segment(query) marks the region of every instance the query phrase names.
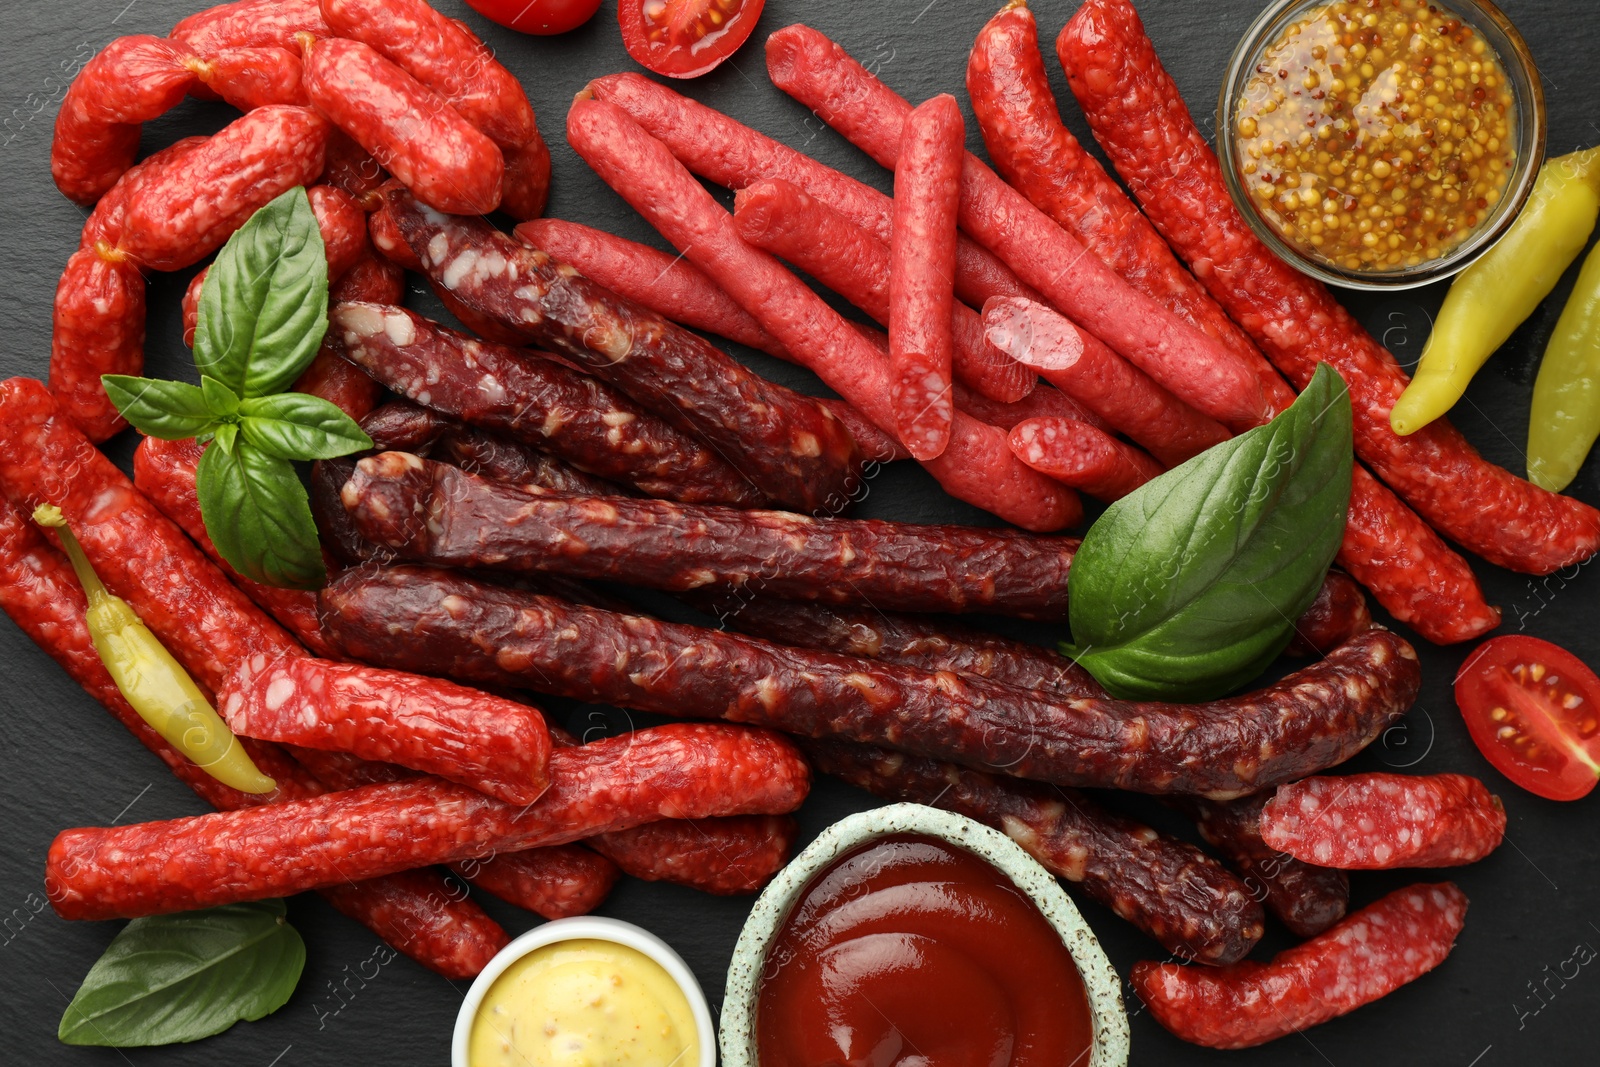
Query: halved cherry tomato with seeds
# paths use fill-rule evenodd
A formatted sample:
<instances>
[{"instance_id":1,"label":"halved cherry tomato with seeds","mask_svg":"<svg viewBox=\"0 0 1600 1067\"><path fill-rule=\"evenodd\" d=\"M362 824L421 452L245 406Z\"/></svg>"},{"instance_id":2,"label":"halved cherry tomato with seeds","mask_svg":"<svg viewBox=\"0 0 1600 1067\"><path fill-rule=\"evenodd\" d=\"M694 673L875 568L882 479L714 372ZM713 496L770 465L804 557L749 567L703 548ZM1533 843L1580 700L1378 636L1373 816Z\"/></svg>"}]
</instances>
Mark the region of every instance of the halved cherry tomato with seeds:
<instances>
[{"instance_id":1,"label":"halved cherry tomato with seeds","mask_svg":"<svg viewBox=\"0 0 1600 1067\"><path fill-rule=\"evenodd\" d=\"M1549 642L1518 634L1492 639L1474 651L1461 668L1455 682L1456 698L1475 744L1496 769L1524 789L1552 800L1575 800L1591 792L1600 778L1600 678L1573 654Z\"/></svg>"},{"instance_id":2,"label":"halved cherry tomato with seeds","mask_svg":"<svg viewBox=\"0 0 1600 1067\"><path fill-rule=\"evenodd\" d=\"M619 0L619 20L625 47L632 58L655 73L674 78L689 78L705 74L723 62L750 37L764 7L764 0Z\"/></svg>"}]
</instances>

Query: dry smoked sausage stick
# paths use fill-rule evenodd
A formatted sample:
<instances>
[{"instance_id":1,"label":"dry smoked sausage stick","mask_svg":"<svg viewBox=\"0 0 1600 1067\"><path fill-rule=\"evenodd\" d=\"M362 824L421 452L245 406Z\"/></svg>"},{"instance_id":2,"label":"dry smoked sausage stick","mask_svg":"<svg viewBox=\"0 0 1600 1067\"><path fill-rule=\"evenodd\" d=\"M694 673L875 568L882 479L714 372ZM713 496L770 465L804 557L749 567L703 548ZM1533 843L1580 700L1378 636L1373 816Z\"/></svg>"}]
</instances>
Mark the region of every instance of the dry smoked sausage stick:
<instances>
[{"instance_id":1,"label":"dry smoked sausage stick","mask_svg":"<svg viewBox=\"0 0 1600 1067\"><path fill-rule=\"evenodd\" d=\"M354 664L294 655L259 667L243 664L217 696L217 709L236 734L309 748L346 752L364 759L399 764L469 786L511 804L526 805L535 802L549 786L550 735L541 714L532 707L444 681Z\"/></svg>"},{"instance_id":2,"label":"dry smoked sausage stick","mask_svg":"<svg viewBox=\"0 0 1600 1067\"><path fill-rule=\"evenodd\" d=\"M1165 468L1149 456L1087 424L1069 419L1037 419L1021 423L1012 430L1009 441L1015 455L1033 468L1102 501L1117 501L1163 473Z\"/></svg>"},{"instance_id":3,"label":"dry smoked sausage stick","mask_svg":"<svg viewBox=\"0 0 1600 1067\"><path fill-rule=\"evenodd\" d=\"M143 368L147 293L145 279L131 258L102 241L74 253L68 260L57 287L53 305L49 383L66 414L96 443L104 441L128 425L105 392L100 376L107 374L139 375Z\"/></svg>"},{"instance_id":4,"label":"dry smoked sausage stick","mask_svg":"<svg viewBox=\"0 0 1600 1067\"><path fill-rule=\"evenodd\" d=\"M1106 810L1081 792L991 775L876 748L832 741L811 741L802 746L818 770L885 799L931 805L962 814L1006 833L1053 874L1079 885L1085 893L1149 935L1175 956L1221 966L1242 959L1263 936L1263 910L1244 883L1200 849Z\"/></svg>"},{"instance_id":5,"label":"dry smoked sausage stick","mask_svg":"<svg viewBox=\"0 0 1600 1067\"><path fill-rule=\"evenodd\" d=\"M961 182L960 219L962 228L1006 263L1054 305L1194 407L1220 421L1252 426L1261 420L1268 407L1256 374L1238 355L1174 315L1126 282L970 153L965 156ZM838 131L889 169L897 164L903 127L911 106L825 36L803 25L792 25L772 34L767 41L768 74L777 86L811 108Z\"/></svg>"},{"instance_id":6,"label":"dry smoked sausage stick","mask_svg":"<svg viewBox=\"0 0 1600 1067\"><path fill-rule=\"evenodd\" d=\"M1278 954L1270 963L1244 961L1224 969L1194 968L1172 963L1140 962L1132 970L1128 981L1158 1023L1182 1039L1208 1047L1233 1049L1257 1046L1335 1018L1382 997L1445 962L1463 925L1469 901L1453 883L1416 885L1390 893L1307 942Z\"/></svg>"},{"instance_id":7,"label":"dry smoked sausage stick","mask_svg":"<svg viewBox=\"0 0 1600 1067\"><path fill-rule=\"evenodd\" d=\"M389 179L388 174L369 153L342 131L331 131L325 155L325 167L320 180L346 192L359 200L380 187Z\"/></svg>"},{"instance_id":8,"label":"dry smoked sausage stick","mask_svg":"<svg viewBox=\"0 0 1600 1067\"><path fill-rule=\"evenodd\" d=\"M267 586L238 575L221 557L207 532L199 507L196 485L196 470L205 447L192 438L177 442L145 437L134 452L134 485L141 493L194 541L216 565L253 602L295 636L298 641L319 656L334 658L340 655L320 626L315 593Z\"/></svg>"},{"instance_id":9,"label":"dry smoked sausage stick","mask_svg":"<svg viewBox=\"0 0 1600 1067\"><path fill-rule=\"evenodd\" d=\"M1110 426L1142 445L1167 466L1175 466L1232 436L1227 427L1193 409L1094 337L1052 310L1034 302L1007 299L988 302L982 312L987 341L997 349L1040 374L1059 389L1096 413Z\"/></svg>"},{"instance_id":10,"label":"dry smoked sausage stick","mask_svg":"<svg viewBox=\"0 0 1600 1067\"><path fill-rule=\"evenodd\" d=\"M825 203L786 181L765 179L737 191L734 216L741 237L749 243L791 263L842 296L886 327L890 320L891 248ZM1033 390L1038 375L1002 355L987 343L980 316L965 304L953 303L951 320L953 371L960 382L995 402L1010 403L1024 399Z\"/></svg>"},{"instance_id":11,"label":"dry smoked sausage stick","mask_svg":"<svg viewBox=\"0 0 1600 1067\"><path fill-rule=\"evenodd\" d=\"M694 502L749 507L765 503L764 495L700 441L655 416L605 384L531 352L479 341L437 325L405 309L362 303L337 304L330 312L330 331L346 357L388 387L420 405L548 451L585 472L636 488L646 494Z\"/></svg>"},{"instance_id":12,"label":"dry smoked sausage stick","mask_svg":"<svg viewBox=\"0 0 1600 1067\"><path fill-rule=\"evenodd\" d=\"M551 919L590 912L604 900L622 873L609 859L578 845L560 845L499 854L452 863L449 869L471 884L520 907ZM345 790L418 778L418 773L392 764L362 760L345 753L289 747L294 757L334 789Z\"/></svg>"},{"instance_id":13,"label":"dry smoked sausage stick","mask_svg":"<svg viewBox=\"0 0 1600 1067\"><path fill-rule=\"evenodd\" d=\"M748 815L699 820L664 820L588 839L585 843L617 864L626 874L647 881L668 881L716 895L743 895L757 892L787 863L799 827L792 817L777 815Z\"/></svg>"},{"instance_id":14,"label":"dry smoked sausage stick","mask_svg":"<svg viewBox=\"0 0 1600 1067\"><path fill-rule=\"evenodd\" d=\"M1201 836L1243 877L1253 897L1262 901L1290 932L1302 938L1314 937L1345 916L1349 899L1349 884L1346 872L1309 864L1269 847L1261 838L1260 817L1262 807L1273 794L1268 792L1223 803L1202 798L1180 798L1174 804L1194 819Z\"/></svg>"},{"instance_id":15,"label":"dry smoked sausage stick","mask_svg":"<svg viewBox=\"0 0 1600 1067\"><path fill-rule=\"evenodd\" d=\"M788 181L837 210L886 245L892 237L892 201L888 196L661 84L634 73L609 75L590 82L587 88L597 98L619 106L695 174L735 191L764 178ZM979 245L963 236L958 242L955 290L959 299L975 307L996 296L1040 297L1003 263Z\"/></svg>"},{"instance_id":16,"label":"dry smoked sausage stick","mask_svg":"<svg viewBox=\"0 0 1600 1067\"><path fill-rule=\"evenodd\" d=\"M497 324L551 350L606 381L681 430L701 437L769 498L800 510L812 510L843 491L857 476L859 457L852 438L828 409L813 400L757 376L698 336L587 280L571 268L497 230L481 219L446 218L399 190L389 192L389 206L405 239L422 261L436 287Z\"/></svg>"},{"instance_id":17,"label":"dry smoked sausage stick","mask_svg":"<svg viewBox=\"0 0 1600 1067\"><path fill-rule=\"evenodd\" d=\"M1078 539L1041 537L1004 529L805 517L788 512L736 510L631 498L569 496L484 480L460 469L405 453L390 452L360 460L340 496L358 532L369 541L406 559L443 565L610 580L671 591L750 588L793 599L879 605L892 610L995 613L1034 618L1065 618L1067 577Z\"/></svg>"},{"instance_id":18,"label":"dry smoked sausage stick","mask_svg":"<svg viewBox=\"0 0 1600 1067\"><path fill-rule=\"evenodd\" d=\"M313 105L416 195L441 210L472 214L489 213L500 205L505 164L499 147L454 110L444 98L362 42L336 38L308 39L303 41L306 88Z\"/></svg>"},{"instance_id":19,"label":"dry smoked sausage stick","mask_svg":"<svg viewBox=\"0 0 1600 1067\"><path fill-rule=\"evenodd\" d=\"M900 438L916 459L932 459L947 447L953 412L951 388L953 284L956 237L956 213L966 129L954 96L942 93L915 109L907 119L901 145L901 163L895 173L895 204L889 277L891 406Z\"/></svg>"},{"instance_id":20,"label":"dry smoked sausage stick","mask_svg":"<svg viewBox=\"0 0 1600 1067\"><path fill-rule=\"evenodd\" d=\"M967 90L992 163L1003 178L1134 287L1247 360L1262 375L1269 397L1284 386L1253 344L1188 271L1105 169L1064 126L1048 81L1033 15L1024 0L1011 0L979 33L969 58L966 76Z\"/></svg>"},{"instance_id":21,"label":"dry smoked sausage stick","mask_svg":"<svg viewBox=\"0 0 1600 1067\"><path fill-rule=\"evenodd\" d=\"M1057 40L1057 53L1097 138L1156 226L1218 300L1255 339L1290 382L1304 388L1320 361L1330 362L1351 385L1357 455L1441 533L1493 563L1524 573L1547 574L1591 557L1600 547L1600 511L1569 497L1548 493L1486 461L1443 419L1404 439L1392 433L1388 414L1409 380L1392 356L1323 287L1275 257L1253 234L1227 194L1217 159L1194 124L1132 6L1124 0L1088 0Z\"/></svg>"},{"instance_id":22,"label":"dry smoked sausage stick","mask_svg":"<svg viewBox=\"0 0 1600 1067\"><path fill-rule=\"evenodd\" d=\"M667 817L699 818L737 814L784 814L802 803L810 781L805 761L789 742L771 732L705 724L674 724L558 751L552 757L552 786L536 805L520 809L458 785L427 777L235 812L113 828L69 830L57 836L47 862L51 904L63 918L91 919L159 914L271 897L505 851L561 844Z\"/></svg>"},{"instance_id":23,"label":"dry smoked sausage stick","mask_svg":"<svg viewBox=\"0 0 1600 1067\"><path fill-rule=\"evenodd\" d=\"M198 79L184 61L189 50L178 44L148 34L116 38L87 62L69 86L57 115L51 148L51 172L57 186L66 197L87 207L102 197L135 162L142 123L161 116L181 101Z\"/></svg>"},{"instance_id":24,"label":"dry smoked sausage stick","mask_svg":"<svg viewBox=\"0 0 1600 1067\"><path fill-rule=\"evenodd\" d=\"M882 429L890 431L895 425L890 402L891 381L884 356L823 300L766 253L750 247L741 239L732 218L669 152L616 107L594 99L578 99L568 114L568 138L578 153L655 226L762 324L791 354ZM1081 505L1074 494L1018 463L993 429L957 412L949 445L941 456L924 464L948 492L1025 528L1044 532L1064 528L1081 517Z\"/></svg>"},{"instance_id":25,"label":"dry smoked sausage stick","mask_svg":"<svg viewBox=\"0 0 1600 1067\"><path fill-rule=\"evenodd\" d=\"M696 594L688 602L711 613L722 626L776 643L933 671L949 670L1059 697L1102 697L1106 694L1096 681L1073 661L1050 650L983 631L914 616L873 610L763 598L719 599Z\"/></svg>"},{"instance_id":26,"label":"dry smoked sausage stick","mask_svg":"<svg viewBox=\"0 0 1600 1067\"><path fill-rule=\"evenodd\" d=\"M303 65L297 52L277 46L244 48L231 48L202 57L193 55L185 61L201 83L228 103L242 111L275 104L310 105L304 88Z\"/></svg>"},{"instance_id":27,"label":"dry smoked sausage stick","mask_svg":"<svg viewBox=\"0 0 1600 1067\"><path fill-rule=\"evenodd\" d=\"M320 0L239 0L203 10L187 17L174 26L169 37L203 54L230 47L258 47L274 45L297 50L296 36L303 31L319 37L331 36L331 32L321 13Z\"/></svg>"},{"instance_id":28,"label":"dry smoked sausage stick","mask_svg":"<svg viewBox=\"0 0 1600 1067\"><path fill-rule=\"evenodd\" d=\"M1291 657L1320 656L1374 625L1363 591L1358 584L1342 572L1330 570L1313 604L1296 620L1295 634L1284 654Z\"/></svg>"},{"instance_id":29,"label":"dry smoked sausage stick","mask_svg":"<svg viewBox=\"0 0 1600 1067\"><path fill-rule=\"evenodd\" d=\"M203 800L222 811L313 796L326 789L275 745L241 738L256 765L278 783L272 794L245 794L221 784L160 737L123 698L92 645L85 620L86 601L68 562L13 505L0 501L0 606L28 635ZM509 939L505 932L475 904L447 894L442 879L429 872L418 872L325 889L322 894L342 912L372 929L388 943L429 968L453 978L473 977Z\"/></svg>"},{"instance_id":30,"label":"dry smoked sausage stick","mask_svg":"<svg viewBox=\"0 0 1600 1067\"><path fill-rule=\"evenodd\" d=\"M793 361L780 344L699 269L680 257L572 221L544 218L521 223L512 231L518 239L573 267L597 283L682 325L712 333L787 361Z\"/></svg>"},{"instance_id":31,"label":"dry smoked sausage stick","mask_svg":"<svg viewBox=\"0 0 1600 1067\"><path fill-rule=\"evenodd\" d=\"M935 673L768 643L725 633L577 606L428 567L348 570L320 593L325 622L355 657L371 662L482 683L523 687L588 701L672 715L723 718L779 728L799 735L855 740L985 770L1066 785L1233 798L1341 763L1373 740L1413 703L1421 681L1414 649L1390 631L1369 630L1324 660L1256 693L1208 704L1186 705L1057 698L948 672Z\"/></svg>"},{"instance_id":32,"label":"dry smoked sausage stick","mask_svg":"<svg viewBox=\"0 0 1600 1067\"><path fill-rule=\"evenodd\" d=\"M305 654L292 637L258 610L65 416L41 384L25 377L0 382L0 493L26 512L46 502L60 507L106 587L127 602L203 688L215 693L237 665L260 655L265 663L284 655Z\"/></svg>"}]
</instances>

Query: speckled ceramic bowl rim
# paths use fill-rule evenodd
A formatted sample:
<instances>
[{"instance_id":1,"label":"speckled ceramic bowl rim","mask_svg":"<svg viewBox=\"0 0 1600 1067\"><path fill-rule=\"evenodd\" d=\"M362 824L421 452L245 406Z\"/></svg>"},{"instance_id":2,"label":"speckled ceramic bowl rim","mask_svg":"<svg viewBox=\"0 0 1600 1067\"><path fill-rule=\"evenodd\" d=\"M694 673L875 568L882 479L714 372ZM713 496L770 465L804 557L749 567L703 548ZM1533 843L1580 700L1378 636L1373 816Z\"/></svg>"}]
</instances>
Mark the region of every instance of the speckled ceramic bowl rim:
<instances>
[{"instance_id":1,"label":"speckled ceramic bowl rim","mask_svg":"<svg viewBox=\"0 0 1600 1067\"><path fill-rule=\"evenodd\" d=\"M1007 876L1030 897L1061 936L1084 982L1093 1023L1094 1047L1087 1067L1123 1067L1127 1061L1130 1041L1128 1021L1121 998L1121 980L1080 913L1056 880L1018 845L999 832L960 815L917 804L894 804L849 816L826 830L777 875L758 899L738 939L728 973L720 1027L723 1067L758 1067L754 1026L757 994L768 951L788 913L812 879L841 856L873 840L899 834L919 834L942 839L982 857Z\"/></svg>"},{"instance_id":2,"label":"speckled ceramic bowl rim","mask_svg":"<svg viewBox=\"0 0 1600 1067\"><path fill-rule=\"evenodd\" d=\"M561 941L591 939L608 941L636 950L658 963L684 992L695 1019L700 1055L696 1067L716 1067L716 1036L706 998L690 968L672 947L656 935L636 925L615 919L593 916L580 916L550 921L515 938L494 957L474 981L460 1008L454 1030L451 1051L453 1067L469 1067L469 1047L472 1023L485 996L496 980L513 964L538 948Z\"/></svg>"}]
</instances>

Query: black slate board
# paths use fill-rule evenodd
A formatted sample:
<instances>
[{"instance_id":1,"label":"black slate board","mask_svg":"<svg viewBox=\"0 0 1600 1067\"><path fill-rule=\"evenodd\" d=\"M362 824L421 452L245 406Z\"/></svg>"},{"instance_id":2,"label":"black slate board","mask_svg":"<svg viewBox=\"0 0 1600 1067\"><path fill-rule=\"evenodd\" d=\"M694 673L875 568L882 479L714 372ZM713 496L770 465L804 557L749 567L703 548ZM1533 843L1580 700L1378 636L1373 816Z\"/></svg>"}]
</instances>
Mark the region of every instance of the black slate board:
<instances>
[{"instance_id":1,"label":"black slate board","mask_svg":"<svg viewBox=\"0 0 1600 1067\"><path fill-rule=\"evenodd\" d=\"M289 913L310 947L306 973L292 1003L275 1015L190 1047L120 1050L66 1049L53 1036L61 1012L117 925L62 922L44 904L41 871L49 841L63 828L200 813L204 807L11 625L0 622L0 790L5 812L0 852L0 1062L23 1064L240 1065L244 1067L446 1063L455 1011L465 989L382 950L371 934L311 895L292 900ZM1438 972L1351 1017L1251 1053L1215 1053L1182 1045L1131 1006L1134 1064L1435 1064L1470 1067L1522 1062L1591 1063L1600 1030L1600 981L1591 962L1600 943L1596 799L1560 806L1521 793L1492 771L1471 744L1454 707L1449 685L1465 650L1424 647L1425 687L1416 711L1351 768L1477 773L1504 797L1510 818L1507 845L1478 866L1451 873L1473 901L1467 927L1452 957ZM47 173L50 133L67 75L118 34L164 33L201 0L53 0L11 9L0 42L0 375L46 375L52 295L60 268L76 242L84 213L56 193ZM574 157L560 133L567 103L590 77L635 68L621 47L611 0L587 26L562 38L528 38L486 23L457 0L439 0L444 11L468 18L527 85L555 157L551 213L649 242L658 237ZM966 51L996 0L771 0L758 35L801 19L832 35L909 99L952 90L963 100ZM1593 4L1546 0L1505 0L1546 74L1553 155L1600 141L1600 94L1592 62L1600 31ZM758 44L684 91L857 177L888 190L888 176L767 82ZM1140 6L1162 55L1207 130L1226 58L1258 9L1258 0L1142 0ZM748 901L711 898L674 887L627 882L600 911L653 928L686 956L715 1005ZM1454 416L1472 441L1495 461L1520 472L1530 390L1538 359L1571 282L1572 277L1480 376ZM1586 569L1535 581L1478 563L1490 600L1504 608L1506 627L1559 641L1591 663L1600 663L1596 575ZM899 463L875 478L858 514L916 521L991 521L947 497L914 465ZM1415 359L1444 291L1438 288L1392 297L1350 299L1350 304L1402 359ZM150 289L149 374L165 377L193 376L179 337L178 300L190 275L155 276ZM1154 945L1098 905L1080 904L1119 971L1158 953ZM145 130L145 151L228 122L225 106L190 102ZM822 781L800 815L806 839L845 814L872 806L871 797ZM626 724L624 712L564 706L556 711L577 729ZM1066 0L1039 0L1035 8L1048 45L1076 6ZM1358 906L1413 878L1403 873L1353 878ZM1190 832L1166 811L1137 797L1115 802L1176 833ZM793 368L741 352L775 379L814 391L817 382ZM1048 64L1070 126L1089 139L1052 57ZM532 925L531 917L490 899L484 903L514 934ZM1571 491L1600 504L1600 464L1590 463ZM437 314L432 296L413 278L412 306ZM124 462L132 447L125 434L110 450ZM1010 627L1015 633L1048 642L1055 633ZM1262 953L1288 943L1272 931ZM982 150L969 110L970 147Z\"/></svg>"}]
</instances>

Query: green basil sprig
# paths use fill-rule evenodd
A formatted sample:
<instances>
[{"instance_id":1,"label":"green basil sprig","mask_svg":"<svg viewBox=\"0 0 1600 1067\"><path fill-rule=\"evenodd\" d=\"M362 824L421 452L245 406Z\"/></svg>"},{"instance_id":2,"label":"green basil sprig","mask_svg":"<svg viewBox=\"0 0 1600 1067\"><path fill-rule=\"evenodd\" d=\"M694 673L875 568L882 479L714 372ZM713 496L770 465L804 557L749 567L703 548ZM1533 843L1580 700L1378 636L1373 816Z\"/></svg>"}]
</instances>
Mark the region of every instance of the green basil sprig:
<instances>
[{"instance_id":1,"label":"green basil sprig","mask_svg":"<svg viewBox=\"0 0 1600 1067\"><path fill-rule=\"evenodd\" d=\"M1217 446L1153 480L1108 508L1085 537L1069 574L1069 616L1074 644L1062 647L1114 695L1127 699L1199 701L1220 697L1258 676L1291 640L1294 620L1311 605L1343 538L1352 478L1352 419L1348 393L1340 376L1324 363L1298 401L1271 422Z\"/></svg>"},{"instance_id":2,"label":"green basil sprig","mask_svg":"<svg viewBox=\"0 0 1600 1067\"><path fill-rule=\"evenodd\" d=\"M117 935L90 971L63 1015L58 1031L59 1040L70 1045L143 1046L188 1042L223 1032L240 1020L253 1021L277 1010L287 1001L297 985L305 963L305 945L298 932L286 922L286 907L280 899L133 920Z\"/></svg>"},{"instance_id":3,"label":"green basil sprig","mask_svg":"<svg viewBox=\"0 0 1600 1067\"><path fill-rule=\"evenodd\" d=\"M303 187L286 192L256 212L220 251L202 286L193 353L201 385L117 375L102 377L107 393L124 417L143 434L173 441L193 437L211 441L197 471L197 494L206 529L224 559L245 577L274 586L317 589L327 578L308 498L292 462L332 458L373 446L355 422L327 400L285 391L314 359L327 327L328 283L325 247Z\"/></svg>"}]
</instances>

